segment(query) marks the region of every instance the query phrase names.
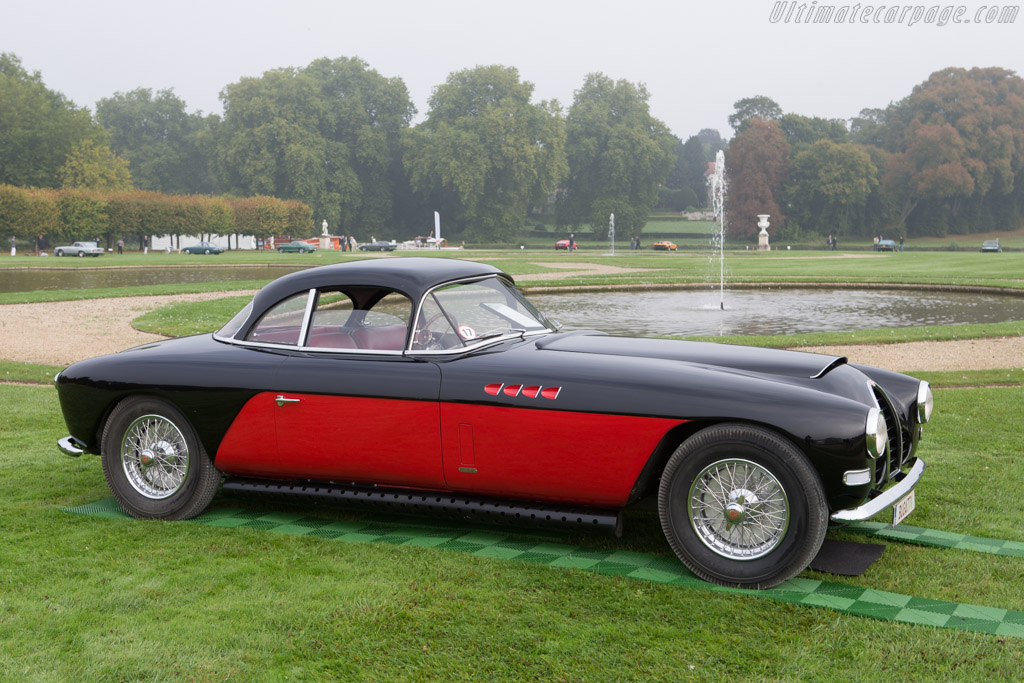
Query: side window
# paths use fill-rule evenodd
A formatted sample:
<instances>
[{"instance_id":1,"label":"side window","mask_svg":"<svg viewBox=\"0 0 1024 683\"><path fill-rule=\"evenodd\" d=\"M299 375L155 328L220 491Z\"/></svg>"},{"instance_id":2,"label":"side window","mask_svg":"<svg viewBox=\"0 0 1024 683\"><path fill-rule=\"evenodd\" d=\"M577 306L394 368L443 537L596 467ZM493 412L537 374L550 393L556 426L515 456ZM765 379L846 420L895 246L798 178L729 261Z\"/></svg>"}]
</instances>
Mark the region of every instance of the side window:
<instances>
[{"instance_id":1,"label":"side window","mask_svg":"<svg viewBox=\"0 0 1024 683\"><path fill-rule=\"evenodd\" d=\"M298 345L303 320L309 292L304 291L282 301L269 309L256 324L245 339L248 341L294 345Z\"/></svg>"},{"instance_id":2,"label":"side window","mask_svg":"<svg viewBox=\"0 0 1024 683\"><path fill-rule=\"evenodd\" d=\"M355 289L349 292L324 290L319 293L317 304L312 317L308 346L327 349L379 351L404 351L411 308L411 301L401 293L376 290Z\"/></svg>"}]
</instances>

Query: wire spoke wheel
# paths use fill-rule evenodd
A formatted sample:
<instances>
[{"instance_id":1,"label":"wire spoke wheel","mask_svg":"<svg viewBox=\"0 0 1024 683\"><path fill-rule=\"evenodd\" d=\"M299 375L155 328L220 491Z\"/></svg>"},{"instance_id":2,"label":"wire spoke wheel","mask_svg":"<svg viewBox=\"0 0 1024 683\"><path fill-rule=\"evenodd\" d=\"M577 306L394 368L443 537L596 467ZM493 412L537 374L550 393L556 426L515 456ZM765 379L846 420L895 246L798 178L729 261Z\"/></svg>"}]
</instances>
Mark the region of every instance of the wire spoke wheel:
<instances>
[{"instance_id":1,"label":"wire spoke wheel","mask_svg":"<svg viewBox=\"0 0 1024 683\"><path fill-rule=\"evenodd\" d=\"M828 508L821 480L808 458L785 437L763 427L734 423L725 423L706 427L683 441L669 458L662 473L658 496L659 514L666 539L680 560L698 577L727 587L766 588L781 584L806 568L821 547L828 524Z\"/></svg>"},{"instance_id":2,"label":"wire spoke wheel","mask_svg":"<svg viewBox=\"0 0 1024 683\"><path fill-rule=\"evenodd\" d=\"M112 411L106 422L101 440L101 449L104 475L113 495L129 514L136 518L176 520L193 518L206 508L219 488L220 475L188 419L176 406L156 397L132 396L121 401Z\"/></svg>"},{"instance_id":3,"label":"wire spoke wheel","mask_svg":"<svg viewBox=\"0 0 1024 683\"><path fill-rule=\"evenodd\" d=\"M188 445L183 434L174 423L162 416L149 414L139 417L128 426L123 437L121 449L121 463L128 482L137 492L149 499L158 500L171 496L181 488L186 480L190 462Z\"/></svg>"},{"instance_id":4,"label":"wire spoke wheel","mask_svg":"<svg viewBox=\"0 0 1024 683\"><path fill-rule=\"evenodd\" d=\"M753 462L739 459L730 459L712 463L695 478L689 493L689 520L699 539L712 551L727 558L741 560L757 559L771 552L784 537L789 525L790 512L788 499L782 485L771 472Z\"/></svg>"}]
</instances>

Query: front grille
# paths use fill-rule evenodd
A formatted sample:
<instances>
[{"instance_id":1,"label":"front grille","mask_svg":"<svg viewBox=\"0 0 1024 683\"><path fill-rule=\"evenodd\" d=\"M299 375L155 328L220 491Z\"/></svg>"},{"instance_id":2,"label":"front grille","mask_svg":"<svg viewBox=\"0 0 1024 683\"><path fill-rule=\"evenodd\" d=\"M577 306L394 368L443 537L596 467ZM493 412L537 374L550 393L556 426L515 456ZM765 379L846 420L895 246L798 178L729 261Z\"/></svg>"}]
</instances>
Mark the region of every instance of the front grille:
<instances>
[{"instance_id":1,"label":"front grille","mask_svg":"<svg viewBox=\"0 0 1024 683\"><path fill-rule=\"evenodd\" d=\"M904 449L903 431L900 424L899 415L892 402L883 390L875 384L871 385L881 411L886 421L889 444L886 453L883 457L887 459L887 476L890 480L898 474L909 452Z\"/></svg>"}]
</instances>

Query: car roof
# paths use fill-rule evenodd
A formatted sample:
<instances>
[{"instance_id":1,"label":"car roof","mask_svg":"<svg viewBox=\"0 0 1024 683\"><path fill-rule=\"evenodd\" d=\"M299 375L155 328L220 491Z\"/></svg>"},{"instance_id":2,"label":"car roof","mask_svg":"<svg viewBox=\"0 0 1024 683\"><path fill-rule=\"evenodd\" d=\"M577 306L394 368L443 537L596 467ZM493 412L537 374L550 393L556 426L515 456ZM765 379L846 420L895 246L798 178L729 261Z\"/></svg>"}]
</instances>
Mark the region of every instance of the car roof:
<instances>
[{"instance_id":1,"label":"car roof","mask_svg":"<svg viewBox=\"0 0 1024 683\"><path fill-rule=\"evenodd\" d=\"M284 276L268 284L255 295L253 302L253 315L260 315L269 307L287 297L312 288L352 285L389 288L406 294L414 303L419 301L426 292L442 283L463 279L493 275L501 275L511 282L512 278L494 266L460 259L423 257L394 257L359 260L311 268Z\"/></svg>"}]
</instances>

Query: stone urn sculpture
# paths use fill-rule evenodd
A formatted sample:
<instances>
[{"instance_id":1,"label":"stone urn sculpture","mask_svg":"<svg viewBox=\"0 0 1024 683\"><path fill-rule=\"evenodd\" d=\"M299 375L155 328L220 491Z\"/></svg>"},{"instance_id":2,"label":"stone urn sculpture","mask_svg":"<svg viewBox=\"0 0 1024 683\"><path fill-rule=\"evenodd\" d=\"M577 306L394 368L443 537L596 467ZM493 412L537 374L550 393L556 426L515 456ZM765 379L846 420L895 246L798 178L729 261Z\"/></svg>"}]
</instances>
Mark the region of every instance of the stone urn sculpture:
<instances>
[{"instance_id":1,"label":"stone urn sculpture","mask_svg":"<svg viewBox=\"0 0 1024 683\"><path fill-rule=\"evenodd\" d=\"M770 214L759 214L757 226L761 229L758 236L758 245L757 249L760 251L770 251L769 236L767 229L770 225L769 220Z\"/></svg>"}]
</instances>

